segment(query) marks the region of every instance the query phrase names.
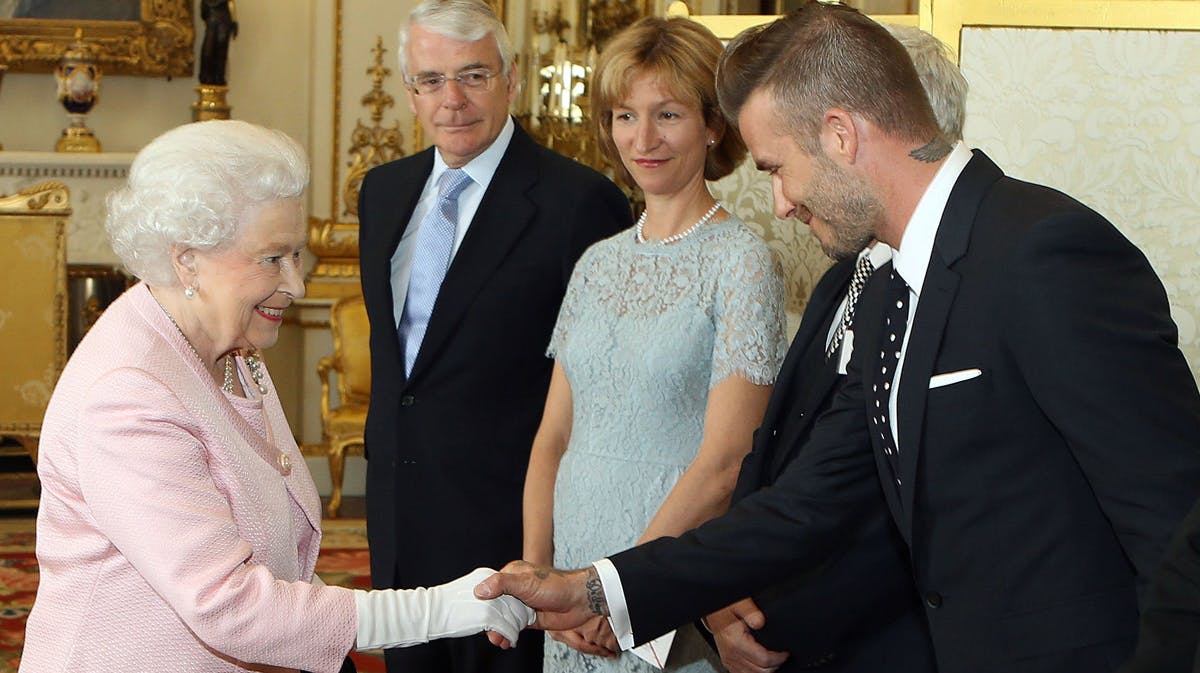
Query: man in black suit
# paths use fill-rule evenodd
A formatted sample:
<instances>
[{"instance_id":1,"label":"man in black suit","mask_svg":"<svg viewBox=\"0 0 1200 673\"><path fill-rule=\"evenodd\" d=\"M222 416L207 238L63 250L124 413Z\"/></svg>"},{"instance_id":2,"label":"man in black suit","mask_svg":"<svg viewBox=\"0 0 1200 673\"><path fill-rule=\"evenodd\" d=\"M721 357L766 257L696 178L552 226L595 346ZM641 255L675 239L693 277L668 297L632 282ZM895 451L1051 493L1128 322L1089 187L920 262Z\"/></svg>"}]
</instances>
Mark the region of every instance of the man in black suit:
<instances>
[{"instance_id":1,"label":"man in black suit","mask_svg":"<svg viewBox=\"0 0 1200 673\"><path fill-rule=\"evenodd\" d=\"M776 197L794 205L828 250L856 250L873 236L895 248L895 258L866 285L856 313L854 352L842 390L780 479L720 517L676 540L660 539L577 571L557 573L518 564L480 584L479 596L509 592L540 610L538 625L558 629L596 613L609 615L623 648L652 637L795 572L820 566L853 535L879 488L909 552L941 673L1111 671L1133 651L1141 591L1177 525L1200 493L1200 393L1178 347L1164 289L1144 256L1101 216L1063 194L1006 177L989 159L941 136L905 50L878 25L845 6L812 3L738 42L726 58L747 58L747 81L722 83L722 106L734 114L758 166L774 176Z\"/></svg>"},{"instance_id":2,"label":"man in black suit","mask_svg":"<svg viewBox=\"0 0 1200 673\"><path fill-rule=\"evenodd\" d=\"M359 207L362 284L371 327L372 392L366 426L368 532L373 586L407 588L436 584L479 566L497 566L521 553L521 500L528 454L546 396L552 364L544 355L574 263L587 246L630 225L629 205L616 185L596 172L537 145L506 113L517 89L513 52L503 26L483 0L430 0L415 7L402 31L400 64L412 108L435 147L371 170L362 184ZM541 671L541 646L538 638L511 652L496 651L481 637L386 652L388 670L409 672Z\"/></svg>"},{"instance_id":3,"label":"man in black suit","mask_svg":"<svg viewBox=\"0 0 1200 673\"><path fill-rule=\"evenodd\" d=\"M1141 619L1136 649L1133 658L1121 669L1121 673L1194 673L1200 670L1200 500L1186 517L1167 549L1164 559L1148 591Z\"/></svg>"},{"instance_id":4,"label":"man in black suit","mask_svg":"<svg viewBox=\"0 0 1200 673\"><path fill-rule=\"evenodd\" d=\"M801 573L705 618L729 673L817 670L832 673L933 673L936 669L921 604L914 588L907 550L888 516L881 491L867 525L850 545L818 573ZM891 260L891 248L874 241L856 255L840 258L824 275L813 290L750 453L745 458L733 497L734 503L777 480L808 437L817 418L829 408L845 374L853 342L853 315L862 289L872 272ZM908 26L885 26L908 51L942 134L956 143L962 139L968 84L940 41L925 31ZM750 75L737 70L743 63L735 57L724 60L722 82L742 82ZM802 214L790 208L776 213L781 219L792 219ZM784 198L777 205L789 207Z\"/></svg>"}]
</instances>

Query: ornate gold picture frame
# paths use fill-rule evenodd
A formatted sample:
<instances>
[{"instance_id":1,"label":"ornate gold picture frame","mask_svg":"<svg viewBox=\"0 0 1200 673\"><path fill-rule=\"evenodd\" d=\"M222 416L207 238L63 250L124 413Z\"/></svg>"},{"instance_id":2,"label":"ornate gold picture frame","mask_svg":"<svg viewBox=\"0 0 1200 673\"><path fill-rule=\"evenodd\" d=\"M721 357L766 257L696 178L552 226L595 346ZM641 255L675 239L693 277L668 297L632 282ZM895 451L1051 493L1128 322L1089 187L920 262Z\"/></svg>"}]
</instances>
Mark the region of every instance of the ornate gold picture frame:
<instances>
[{"instance_id":1,"label":"ornate gold picture frame","mask_svg":"<svg viewBox=\"0 0 1200 673\"><path fill-rule=\"evenodd\" d=\"M111 21L59 19L0 18L0 62L9 65L11 72L50 72L60 57L75 40L77 31L82 31L82 40L97 54L100 65L106 75L174 76L192 76L194 29L192 0L141 0L140 21Z\"/></svg>"}]
</instances>

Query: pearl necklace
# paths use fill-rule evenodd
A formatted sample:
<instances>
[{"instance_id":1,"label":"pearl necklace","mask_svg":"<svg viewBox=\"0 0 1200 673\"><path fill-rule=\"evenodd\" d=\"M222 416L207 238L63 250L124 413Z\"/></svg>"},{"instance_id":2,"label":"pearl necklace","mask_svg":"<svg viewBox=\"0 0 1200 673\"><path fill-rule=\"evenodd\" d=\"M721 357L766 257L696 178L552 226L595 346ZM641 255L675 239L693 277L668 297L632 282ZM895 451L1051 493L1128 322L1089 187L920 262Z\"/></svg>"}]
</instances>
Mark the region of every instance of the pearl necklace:
<instances>
[{"instance_id":1,"label":"pearl necklace","mask_svg":"<svg viewBox=\"0 0 1200 673\"><path fill-rule=\"evenodd\" d=\"M251 377L260 395L266 396L269 391L263 382L264 374L262 368L261 357L257 350L250 350L243 355ZM221 388L223 392L230 394L234 393L233 382L233 360L231 355L226 355L223 382Z\"/></svg>"},{"instance_id":2,"label":"pearl necklace","mask_svg":"<svg viewBox=\"0 0 1200 673\"><path fill-rule=\"evenodd\" d=\"M683 239L690 235L709 221L723 206L722 202L717 201L697 222L685 230L654 242L660 245L667 245ZM644 236L643 229L647 217L647 213L644 209L635 226L635 233L636 241L641 244L650 242Z\"/></svg>"},{"instance_id":3,"label":"pearl necklace","mask_svg":"<svg viewBox=\"0 0 1200 673\"><path fill-rule=\"evenodd\" d=\"M251 350L244 356L252 379L261 395L265 396L269 391L262 382L264 375L261 364L261 357L256 350ZM224 358L224 370L221 390L229 395L234 392L233 381L234 364L232 354L226 354ZM152 297L160 307L169 320L179 333L190 350L202 364L205 362L171 314L151 292Z\"/></svg>"}]
</instances>

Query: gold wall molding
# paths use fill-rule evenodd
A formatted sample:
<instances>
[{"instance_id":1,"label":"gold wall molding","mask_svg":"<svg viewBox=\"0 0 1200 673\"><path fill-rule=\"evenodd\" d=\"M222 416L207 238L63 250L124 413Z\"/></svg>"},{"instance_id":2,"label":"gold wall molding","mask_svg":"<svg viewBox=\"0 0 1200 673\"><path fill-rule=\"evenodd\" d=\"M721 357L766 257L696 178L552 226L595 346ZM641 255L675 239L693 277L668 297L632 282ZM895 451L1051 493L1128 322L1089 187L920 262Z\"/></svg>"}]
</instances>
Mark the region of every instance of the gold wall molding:
<instances>
[{"instance_id":1,"label":"gold wall molding","mask_svg":"<svg viewBox=\"0 0 1200 673\"><path fill-rule=\"evenodd\" d=\"M318 258L306 282L308 294L315 298L337 298L361 293L358 253L358 224L354 222L341 222L331 219L309 217L309 249Z\"/></svg>"},{"instance_id":2,"label":"gold wall molding","mask_svg":"<svg viewBox=\"0 0 1200 673\"><path fill-rule=\"evenodd\" d=\"M113 21L46 19L0 19L0 61L9 65L12 72L51 72L60 58L75 40L76 30L82 30L82 42L92 49L105 73L110 75L177 76L192 76L194 58L193 54L194 28L192 0L142 0L140 21Z\"/></svg>"},{"instance_id":3,"label":"gold wall molding","mask_svg":"<svg viewBox=\"0 0 1200 673\"><path fill-rule=\"evenodd\" d=\"M744 30L776 20L781 15L692 15L688 6L683 0L675 0L666 8L666 15L687 17L705 26L723 41L728 41ZM895 14L893 15L870 15L873 19L881 23L925 27L921 14ZM921 7L927 13L931 0L923 0Z\"/></svg>"},{"instance_id":4,"label":"gold wall molding","mask_svg":"<svg viewBox=\"0 0 1200 673\"><path fill-rule=\"evenodd\" d=\"M361 293L358 259L358 222L339 222L337 218L342 200L341 159L341 145L340 140L343 60L343 0L335 0L333 30L333 120L330 184L330 218L309 217L309 249L317 259L307 278L306 285L309 298L336 298ZM308 327L320 327L320 325L304 325Z\"/></svg>"},{"instance_id":5,"label":"gold wall molding","mask_svg":"<svg viewBox=\"0 0 1200 673\"><path fill-rule=\"evenodd\" d=\"M331 198L330 203L330 214L335 218L340 211L339 207L340 165L340 145L341 96L343 32L343 0L335 0L334 42L333 95L332 163L330 177Z\"/></svg>"},{"instance_id":6,"label":"gold wall molding","mask_svg":"<svg viewBox=\"0 0 1200 673\"><path fill-rule=\"evenodd\" d=\"M372 51L375 61L366 73L371 76L372 88L360 101L370 112L371 126L366 126L359 118L351 135L351 145L348 152L351 157L342 193L346 204L341 214L358 217L358 196L363 178L371 168L403 156L402 137L398 120L390 127L381 124L385 108L394 107L394 98L383 89L383 82L393 72L383 64L383 55L387 50L383 47L382 36L377 36L376 43Z\"/></svg>"}]
</instances>

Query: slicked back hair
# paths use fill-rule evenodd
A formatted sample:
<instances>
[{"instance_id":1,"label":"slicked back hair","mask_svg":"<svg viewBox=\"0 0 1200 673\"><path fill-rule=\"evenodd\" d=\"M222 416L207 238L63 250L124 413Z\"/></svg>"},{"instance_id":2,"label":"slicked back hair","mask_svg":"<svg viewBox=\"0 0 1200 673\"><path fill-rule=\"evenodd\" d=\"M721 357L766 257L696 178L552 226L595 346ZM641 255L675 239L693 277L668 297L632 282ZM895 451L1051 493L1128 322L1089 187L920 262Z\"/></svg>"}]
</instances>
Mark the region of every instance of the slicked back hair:
<instances>
[{"instance_id":1,"label":"slicked back hair","mask_svg":"<svg viewBox=\"0 0 1200 673\"><path fill-rule=\"evenodd\" d=\"M766 27L753 28L734 39L727 49L718 68L718 96L727 117L733 120L751 94L761 88L771 96L781 131L790 133L805 151L815 155L819 150L819 135L824 113L831 108L841 108L865 117L889 135L923 145L941 135L912 61L902 45L879 24L848 6L810 1Z\"/></svg>"}]
</instances>

